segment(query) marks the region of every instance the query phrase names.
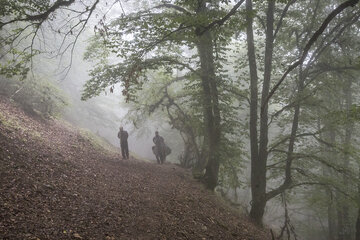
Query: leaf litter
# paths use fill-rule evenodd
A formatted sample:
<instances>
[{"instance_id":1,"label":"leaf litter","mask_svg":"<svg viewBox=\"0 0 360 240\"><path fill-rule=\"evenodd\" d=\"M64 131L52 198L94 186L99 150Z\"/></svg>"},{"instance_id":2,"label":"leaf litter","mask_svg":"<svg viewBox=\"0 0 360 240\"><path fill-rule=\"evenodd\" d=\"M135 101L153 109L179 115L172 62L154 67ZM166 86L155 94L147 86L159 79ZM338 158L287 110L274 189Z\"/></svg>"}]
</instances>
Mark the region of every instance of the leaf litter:
<instances>
[{"instance_id":1,"label":"leaf litter","mask_svg":"<svg viewBox=\"0 0 360 240\"><path fill-rule=\"evenodd\" d=\"M270 238L265 230L257 228L245 217L219 200L215 195L192 178L190 172L172 164L159 165L130 158L130 160L121 160L119 152L101 149L89 139L83 136L80 131L58 120L44 120L25 114L22 110L6 99L0 97L0 239L104 239L108 240L119 239L224 239L265 240Z\"/></svg>"}]
</instances>

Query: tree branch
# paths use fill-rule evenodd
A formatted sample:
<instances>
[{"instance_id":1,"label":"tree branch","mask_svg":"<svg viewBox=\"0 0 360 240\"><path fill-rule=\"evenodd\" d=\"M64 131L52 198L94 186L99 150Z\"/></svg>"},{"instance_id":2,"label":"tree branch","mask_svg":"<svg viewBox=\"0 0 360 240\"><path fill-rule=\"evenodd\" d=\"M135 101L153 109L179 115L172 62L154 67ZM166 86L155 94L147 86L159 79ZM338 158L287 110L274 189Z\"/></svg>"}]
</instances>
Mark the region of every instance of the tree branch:
<instances>
[{"instance_id":1,"label":"tree branch","mask_svg":"<svg viewBox=\"0 0 360 240\"><path fill-rule=\"evenodd\" d=\"M256 17L260 23L264 30L266 30L266 25L264 20L258 15L256 15Z\"/></svg>"},{"instance_id":2,"label":"tree branch","mask_svg":"<svg viewBox=\"0 0 360 240\"><path fill-rule=\"evenodd\" d=\"M246 100L248 104L250 104L250 100L248 96L248 94L245 94L240 90L236 88L232 88L224 87L224 91L225 90L233 94L238 97Z\"/></svg>"},{"instance_id":3,"label":"tree branch","mask_svg":"<svg viewBox=\"0 0 360 240\"><path fill-rule=\"evenodd\" d=\"M207 26L202 29L198 34L199 36L203 34L208 31L216 25L222 26L231 16L235 14L237 10L245 0L241 0L229 11L230 12L223 17L223 18L216 20L212 22Z\"/></svg>"},{"instance_id":4,"label":"tree branch","mask_svg":"<svg viewBox=\"0 0 360 240\"><path fill-rule=\"evenodd\" d=\"M275 40L276 36L282 25L283 20L285 17L288 11L289 7L297 1L298 0L292 0L290 1L289 1L283 10L281 16L274 32L274 38Z\"/></svg>"},{"instance_id":5,"label":"tree branch","mask_svg":"<svg viewBox=\"0 0 360 240\"><path fill-rule=\"evenodd\" d=\"M278 82L273 88L270 92L268 96L261 107L261 108L262 113L265 109L268 103L270 98L271 98L282 83L290 72L291 72L301 64L303 63L309 51L312 46L324 31L332 20L339 14L344 10L349 7L354 7L360 0L349 0L341 4L326 17L319 29L315 32L306 45L300 58L300 59L291 65L289 67Z\"/></svg>"},{"instance_id":6,"label":"tree branch","mask_svg":"<svg viewBox=\"0 0 360 240\"><path fill-rule=\"evenodd\" d=\"M75 47L76 44L80 35L84 30L92 14L100 0L96 0L94 4L92 6L89 11L89 13L86 19L85 20L81 20L84 22L80 30L77 34L74 41L73 40L71 52L70 62L67 68L67 70L65 75L66 77L71 68L73 60L73 54Z\"/></svg>"},{"instance_id":7,"label":"tree branch","mask_svg":"<svg viewBox=\"0 0 360 240\"><path fill-rule=\"evenodd\" d=\"M289 137L291 136L287 136L276 143L274 144L273 145L268 151L269 152L271 152L275 150L275 148L276 148L283 143L284 143L291 138ZM321 131L319 131L315 133L304 133L296 135L295 138L304 137L310 136L314 136L321 133Z\"/></svg>"},{"instance_id":8,"label":"tree branch","mask_svg":"<svg viewBox=\"0 0 360 240\"><path fill-rule=\"evenodd\" d=\"M169 8L174 9L178 11L186 14L187 15L191 15L191 12L184 8L176 5L175 4L165 3L154 7L153 9L160 8Z\"/></svg>"},{"instance_id":9,"label":"tree branch","mask_svg":"<svg viewBox=\"0 0 360 240\"><path fill-rule=\"evenodd\" d=\"M334 27L334 29L327 34L322 41L319 48L315 50L308 62L308 64L309 66L317 60L326 49L338 39L348 27L358 21L358 20L360 16L359 14L355 15L350 18L347 24L344 25L337 33L334 37L325 44L325 40L332 35L335 30L341 27L342 23L341 23Z\"/></svg>"},{"instance_id":10,"label":"tree branch","mask_svg":"<svg viewBox=\"0 0 360 240\"><path fill-rule=\"evenodd\" d=\"M63 0L57 0L48 10L40 14L34 15L26 15L26 17L24 18L10 20L10 21L3 23L0 22L0 29L6 25L9 24L16 22L25 21L42 21L46 20L51 13L55 12L58 8L62 7L66 7L69 6L75 2L75 0L67 0L69 1Z\"/></svg>"}]
</instances>

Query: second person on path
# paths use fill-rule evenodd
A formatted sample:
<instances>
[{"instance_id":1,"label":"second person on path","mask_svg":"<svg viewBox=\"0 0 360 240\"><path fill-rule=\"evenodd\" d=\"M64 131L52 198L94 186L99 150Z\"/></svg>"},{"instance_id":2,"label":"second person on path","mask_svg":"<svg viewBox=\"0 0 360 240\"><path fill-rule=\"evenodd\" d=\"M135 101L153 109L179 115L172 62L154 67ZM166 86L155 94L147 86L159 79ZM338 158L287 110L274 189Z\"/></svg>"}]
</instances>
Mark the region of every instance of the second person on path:
<instances>
[{"instance_id":1,"label":"second person on path","mask_svg":"<svg viewBox=\"0 0 360 240\"><path fill-rule=\"evenodd\" d=\"M161 164L165 162L166 158L166 146L164 140L164 138L159 135L158 131L155 132L155 138L154 136L153 141L155 145L155 146L152 147L153 152L155 155L158 163Z\"/></svg>"}]
</instances>

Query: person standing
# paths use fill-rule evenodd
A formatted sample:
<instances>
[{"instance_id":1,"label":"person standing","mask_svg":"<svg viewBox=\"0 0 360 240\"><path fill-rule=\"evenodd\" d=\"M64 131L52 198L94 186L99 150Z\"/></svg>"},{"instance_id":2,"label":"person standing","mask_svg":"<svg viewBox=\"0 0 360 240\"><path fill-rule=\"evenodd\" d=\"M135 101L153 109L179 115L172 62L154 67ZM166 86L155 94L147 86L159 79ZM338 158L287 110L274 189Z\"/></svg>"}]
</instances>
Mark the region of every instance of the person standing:
<instances>
[{"instance_id":1,"label":"person standing","mask_svg":"<svg viewBox=\"0 0 360 240\"><path fill-rule=\"evenodd\" d=\"M120 131L118 133L118 137L120 140L120 144L122 156L123 159L129 159L128 140L127 142L128 136L128 135L127 131L123 130L123 127L120 127L119 129Z\"/></svg>"},{"instance_id":2,"label":"person standing","mask_svg":"<svg viewBox=\"0 0 360 240\"><path fill-rule=\"evenodd\" d=\"M153 151L156 157L158 163L160 164L164 163L166 158L165 151L165 147L164 138L159 135L158 131L155 132L155 137L153 139L154 145L155 143L155 148L153 148Z\"/></svg>"}]
</instances>

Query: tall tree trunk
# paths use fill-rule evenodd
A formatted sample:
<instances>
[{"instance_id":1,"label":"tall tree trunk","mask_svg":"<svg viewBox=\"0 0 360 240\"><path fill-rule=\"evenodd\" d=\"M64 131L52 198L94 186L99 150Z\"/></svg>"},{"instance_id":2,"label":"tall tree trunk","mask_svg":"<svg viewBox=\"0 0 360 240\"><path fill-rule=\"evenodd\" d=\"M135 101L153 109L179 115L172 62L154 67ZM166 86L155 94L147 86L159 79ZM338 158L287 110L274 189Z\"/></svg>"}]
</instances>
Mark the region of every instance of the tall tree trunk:
<instances>
[{"instance_id":1,"label":"tall tree trunk","mask_svg":"<svg viewBox=\"0 0 360 240\"><path fill-rule=\"evenodd\" d=\"M331 240L336 240L337 233L337 229L336 212L336 203L334 197L334 193L329 187L326 191L326 193L328 197L327 216L328 220L328 235L329 235L328 239Z\"/></svg>"},{"instance_id":2,"label":"tall tree trunk","mask_svg":"<svg viewBox=\"0 0 360 240\"><path fill-rule=\"evenodd\" d=\"M206 171L204 176L204 180L207 187L212 190L216 187L218 181L219 163L219 148L221 133L220 122L221 120L219 106L217 84L215 72L215 67L213 55L213 38L210 30L198 35L198 42L197 47L200 58L201 73L201 77L203 92L203 96L204 118L206 127L205 142L208 152L208 160L206 166ZM198 14L203 14L207 12L206 1L202 0L199 0ZM197 29L197 32L201 32L201 29Z\"/></svg>"},{"instance_id":3,"label":"tall tree trunk","mask_svg":"<svg viewBox=\"0 0 360 240\"><path fill-rule=\"evenodd\" d=\"M340 193L338 193L336 197L337 197L337 206L336 210L337 216L337 240L351 240L349 239L345 239L344 236L344 228L345 230L344 223L342 203L343 199Z\"/></svg>"},{"instance_id":4,"label":"tall tree trunk","mask_svg":"<svg viewBox=\"0 0 360 240\"><path fill-rule=\"evenodd\" d=\"M326 233L324 234L328 235L327 240L336 240L336 218L335 207L334 194L330 186L325 186L325 193L327 197L327 222L328 228ZM325 119L323 123L323 128L322 123L320 118L321 114L321 108L318 108L318 124L317 129L320 134L320 139L323 139L330 144L334 144L335 140L335 131L331 127L330 123ZM327 158L329 160L334 157L333 155L332 148L324 144L320 144L322 153L323 151L324 158ZM331 176L331 170L327 167L323 166L322 168L324 176ZM325 96L325 101L331 103L331 97ZM329 130L323 133L322 129L327 129Z\"/></svg>"},{"instance_id":5,"label":"tall tree trunk","mask_svg":"<svg viewBox=\"0 0 360 240\"><path fill-rule=\"evenodd\" d=\"M257 83L258 85L257 67L255 51L254 37L253 30L253 19L251 14L253 10L252 5L252 0L246 0L246 8L247 16L246 14L247 28L247 37L248 55L250 74L250 120L249 124L250 132L251 163L251 180L252 202L251 208L252 212L250 214L251 218L255 220L256 222L261 223L262 221L263 212L255 212L255 207L262 210L263 206L257 207L263 202L260 200L262 193L263 186L261 186L259 166L258 141L258 134L257 125L258 117L257 113L258 105L258 92Z\"/></svg>"},{"instance_id":6,"label":"tall tree trunk","mask_svg":"<svg viewBox=\"0 0 360 240\"><path fill-rule=\"evenodd\" d=\"M297 94L294 106L294 113L292 123L291 131L289 139L288 149L286 158L285 171L285 178L282 184L278 187L266 193L266 199L269 200L282 193L291 186L292 180L292 174L291 170L293 159L294 150L297 132L298 130L299 121L301 105L301 100L304 89L305 79L306 73L303 72L303 67L301 64L300 67L298 76L297 89Z\"/></svg>"},{"instance_id":7,"label":"tall tree trunk","mask_svg":"<svg viewBox=\"0 0 360 240\"><path fill-rule=\"evenodd\" d=\"M359 206L358 212L356 224L356 233L355 240L360 240L360 208ZM359 194L360 196L360 191Z\"/></svg>"},{"instance_id":8,"label":"tall tree trunk","mask_svg":"<svg viewBox=\"0 0 360 240\"><path fill-rule=\"evenodd\" d=\"M333 194L331 190L329 188L326 192L328 196L328 200L329 200L327 208L328 226L328 232L329 236L328 239L331 240L335 240L336 238L336 227L337 229L336 221L335 206L333 198Z\"/></svg>"},{"instance_id":9,"label":"tall tree trunk","mask_svg":"<svg viewBox=\"0 0 360 240\"><path fill-rule=\"evenodd\" d=\"M258 105L257 100L258 96L257 89L257 70L255 58L255 51L253 35L253 21L250 15L253 12L251 0L246 0L247 20L247 32L248 52L250 72L251 79L250 84L251 97L250 112L251 164L251 179L252 201L250 216L254 221L260 225L262 225L262 219L264 214L266 203L266 167L268 154L267 150L268 144L268 103L266 102L269 91L271 77L274 34L273 26L274 22L274 15L275 1L271 0L268 1L266 38L264 79L262 93L262 104L264 104L264 108L260 116L260 131L259 146L257 140L257 109Z\"/></svg>"},{"instance_id":10,"label":"tall tree trunk","mask_svg":"<svg viewBox=\"0 0 360 240\"><path fill-rule=\"evenodd\" d=\"M337 240L351 240L351 234L349 214L349 207L347 203L346 199L343 193L337 192L336 196L337 198L337 236L338 236ZM348 169L350 160L349 156L350 152L353 125L349 119L345 126L345 136L343 142L344 148L344 152L342 166L344 169ZM343 94L345 101L345 105L344 109L346 112L350 112L352 104L352 93L351 88L352 82L349 78L344 84L343 90ZM339 178L343 180L344 191L346 192L350 191L348 189L349 179L348 175L344 173L339 174Z\"/></svg>"},{"instance_id":11,"label":"tall tree trunk","mask_svg":"<svg viewBox=\"0 0 360 240\"><path fill-rule=\"evenodd\" d=\"M209 48L207 59L209 68L207 69L210 76L209 81L210 79L210 89L212 102L213 124L212 129L212 133L210 137L210 148L212 153L209 157L209 161L206 167L205 178L207 185L209 189L213 189L216 187L218 180L218 175L220 163L220 153L219 155L221 136L221 127L220 123L221 121L219 105L217 82L214 68L215 68L214 64L213 53L213 43L212 37L210 32L205 32L204 36L211 46L210 50Z\"/></svg>"},{"instance_id":12,"label":"tall tree trunk","mask_svg":"<svg viewBox=\"0 0 360 240\"><path fill-rule=\"evenodd\" d=\"M328 198L327 210L328 226L328 239L331 240L336 240L337 232L336 212L336 208L335 195L333 191L330 187L326 187L326 194ZM324 121L324 127L325 129L329 129L328 132L323 134L324 136L325 141L331 144L335 145L336 135L335 131L333 127L328 121ZM325 146L323 150L326 154L325 157L326 157L330 160L334 161L334 159L336 155L331 147ZM332 176L333 174L332 169L330 169L326 167L324 167L324 175L327 176ZM329 103L331 103L331 95L329 100L328 98Z\"/></svg>"},{"instance_id":13,"label":"tall tree trunk","mask_svg":"<svg viewBox=\"0 0 360 240\"><path fill-rule=\"evenodd\" d=\"M360 240L360 204L358 207L358 211L356 224L355 229L355 240ZM360 181L358 181L358 199L360 199ZM359 170L358 179L360 179L360 165L358 166Z\"/></svg>"},{"instance_id":14,"label":"tall tree trunk","mask_svg":"<svg viewBox=\"0 0 360 240\"><path fill-rule=\"evenodd\" d=\"M291 65L270 93L269 89L271 77L274 36L273 26L274 24L274 18L275 0L268 0L266 27L266 35L264 80L263 84L262 93L260 119L260 127L259 140L255 142L258 138L257 133L257 123L252 121L257 120L257 115L258 100L253 98L258 97L257 89L254 85L257 81L257 75L251 70L257 70L256 65L251 58L255 55L253 35L252 20L249 14L253 14L252 0L246 0L246 10L248 14L247 19L247 35L250 76L251 79L250 84L251 97L250 101L250 123L251 171L251 179L252 201L250 216L256 223L261 224L264 211L267 201L284 191L291 183L291 171L292 155L295 139L294 132L296 135L298 124L298 117L300 113L300 104L295 109L294 119L289 147L285 172L285 181L276 189L266 192L266 168L268 156L268 102L287 75L298 66L302 65L311 47L334 17L346 8L357 4L360 0L350 0L342 4L327 17L317 32L310 38L301 54L300 60Z\"/></svg>"},{"instance_id":15,"label":"tall tree trunk","mask_svg":"<svg viewBox=\"0 0 360 240\"><path fill-rule=\"evenodd\" d=\"M353 124L350 122L348 122L345 127L346 127L345 132L344 147L345 151L344 158L344 169L348 169L350 161L350 154L352 134L353 128ZM349 207L347 203L347 201L343 201L341 207L343 224L342 235L344 240L350 240L351 238L350 218L349 213ZM344 89L345 103L346 111L349 112L351 111L352 101L353 96L352 95L352 81L353 80L349 79L348 80L345 84ZM347 192L348 190L349 178L347 174L343 174L343 178L344 184Z\"/></svg>"}]
</instances>

